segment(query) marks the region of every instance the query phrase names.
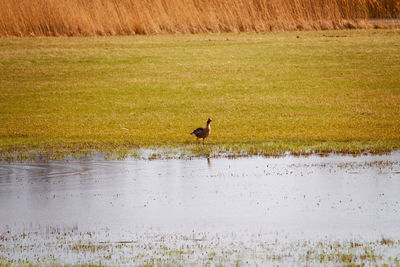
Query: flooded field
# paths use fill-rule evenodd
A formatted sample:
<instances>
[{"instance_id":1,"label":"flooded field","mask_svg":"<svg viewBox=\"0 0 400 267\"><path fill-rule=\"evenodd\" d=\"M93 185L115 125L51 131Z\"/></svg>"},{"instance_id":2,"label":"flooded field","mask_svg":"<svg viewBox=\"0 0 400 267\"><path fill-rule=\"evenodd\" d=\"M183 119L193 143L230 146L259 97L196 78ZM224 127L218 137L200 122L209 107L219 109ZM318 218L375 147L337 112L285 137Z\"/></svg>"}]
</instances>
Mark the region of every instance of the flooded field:
<instances>
[{"instance_id":1,"label":"flooded field","mask_svg":"<svg viewBox=\"0 0 400 267\"><path fill-rule=\"evenodd\" d=\"M369 263L400 265L400 151L388 155L355 157L334 155L325 156L266 158L262 157L179 160L142 160L128 159L121 161L86 160L16 163L0 163L0 263L66 264L151 265L202 265L292 264L324 264L328 265Z\"/></svg>"}]
</instances>

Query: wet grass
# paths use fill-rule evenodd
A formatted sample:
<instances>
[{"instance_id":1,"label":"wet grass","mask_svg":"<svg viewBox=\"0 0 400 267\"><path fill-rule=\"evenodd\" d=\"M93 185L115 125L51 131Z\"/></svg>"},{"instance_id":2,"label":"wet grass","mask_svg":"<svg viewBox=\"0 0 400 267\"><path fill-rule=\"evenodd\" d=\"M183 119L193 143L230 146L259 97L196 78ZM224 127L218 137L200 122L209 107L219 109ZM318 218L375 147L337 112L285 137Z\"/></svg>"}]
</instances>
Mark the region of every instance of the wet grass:
<instances>
[{"instance_id":1,"label":"wet grass","mask_svg":"<svg viewBox=\"0 0 400 267\"><path fill-rule=\"evenodd\" d=\"M135 240L118 242L98 242L95 233L85 233L70 231L58 231L44 235L37 232L33 232L18 234L3 234L3 243L0 255L0 264L7 266L18 265L30 266L35 265L50 265L54 266L77 265L84 266L135 265L148 266L161 265L165 266L188 265L210 265L223 266L236 264L241 265L284 265L288 264L305 265L344 265L348 266L377 265L395 266L399 264L398 250L400 246L400 241L384 238L373 241L357 241L353 240L333 241L329 240L313 241L266 241L255 239L249 243L233 239L226 242L219 238L203 233L204 237L200 239L178 234L148 234L135 236Z\"/></svg>"},{"instance_id":2,"label":"wet grass","mask_svg":"<svg viewBox=\"0 0 400 267\"><path fill-rule=\"evenodd\" d=\"M189 156L233 154L240 155L279 155L287 151L298 154L338 152L359 154L365 152L378 153L390 151L400 148L400 34L400 30L295 32L260 34L223 34L74 38L0 38L0 153L3 160L36 157L37 151L45 157L58 158L68 155L85 156L97 151L121 157L134 154L142 148L162 148L165 155L180 147ZM208 117L213 117L212 132L206 146L196 145L193 137L188 134L196 127L203 126Z\"/></svg>"}]
</instances>

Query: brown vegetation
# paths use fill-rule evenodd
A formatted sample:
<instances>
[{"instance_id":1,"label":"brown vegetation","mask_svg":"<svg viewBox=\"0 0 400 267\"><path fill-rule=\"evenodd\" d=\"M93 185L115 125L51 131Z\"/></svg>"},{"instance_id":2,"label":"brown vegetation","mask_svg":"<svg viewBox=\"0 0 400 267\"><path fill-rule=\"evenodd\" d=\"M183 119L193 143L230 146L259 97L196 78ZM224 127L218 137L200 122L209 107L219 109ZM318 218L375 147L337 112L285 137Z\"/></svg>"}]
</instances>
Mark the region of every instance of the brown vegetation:
<instances>
[{"instance_id":1,"label":"brown vegetation","mask_svg":"<svg viewBox=\"0 0 400 267\"><path fill-rule=\"evenodd\" d=\"M34 36L38 35L53 36L65 35L72 36L115 35L139 34L174 33L231 32L247 31L258 32L282 30L343 29L369 27L364 19L373 18L398 18L400 13L400 0L0 0L0 36Z\"/></svg>"}]
</instances>

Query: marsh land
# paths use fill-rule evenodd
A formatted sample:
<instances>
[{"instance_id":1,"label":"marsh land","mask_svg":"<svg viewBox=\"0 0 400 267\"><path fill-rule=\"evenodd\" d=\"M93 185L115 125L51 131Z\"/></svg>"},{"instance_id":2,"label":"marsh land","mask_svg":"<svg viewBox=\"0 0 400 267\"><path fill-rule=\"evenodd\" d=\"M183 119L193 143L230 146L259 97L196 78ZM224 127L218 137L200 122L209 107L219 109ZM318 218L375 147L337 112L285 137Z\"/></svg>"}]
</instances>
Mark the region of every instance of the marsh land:
<instances>
[{"instance_id":1,"label":"marsh land","mask_svg":"<svg viewBox=\"0 0 400 267\"><path fill-rule=\"evenodd\" d=\"M205 265L323 265L327 266L348 265L399 265L400 259L400 151L386 155L362 156L344 156L332 155L325 157L314 155L307 157L286 156L277 158L251 157L236 159L219 158L184 160L141 160L130 158L118 161L105 161L100 158L87 161L77 160L64 161L0 163L0 264L25 265L176 265L192 266Z\"/></svg>"},{"instance_id":2,"label":"marsh land","mask_svg":"<svg viewBox=\"0 0 400 267\"><path fill-rule=\"evenodd\" d=\"M37 264L60 265L70 264L127 265L265 264L342 265L398 265L400 242L399 156L400 140L400 30L362 30L180 35L148 35L144 36L0 38L0 264ZM213 118L211 134L204 145L197 144L190 131L205 124L208 117ZM356 157L337 153L362 154Z\"/></svg>"}]
</instances>

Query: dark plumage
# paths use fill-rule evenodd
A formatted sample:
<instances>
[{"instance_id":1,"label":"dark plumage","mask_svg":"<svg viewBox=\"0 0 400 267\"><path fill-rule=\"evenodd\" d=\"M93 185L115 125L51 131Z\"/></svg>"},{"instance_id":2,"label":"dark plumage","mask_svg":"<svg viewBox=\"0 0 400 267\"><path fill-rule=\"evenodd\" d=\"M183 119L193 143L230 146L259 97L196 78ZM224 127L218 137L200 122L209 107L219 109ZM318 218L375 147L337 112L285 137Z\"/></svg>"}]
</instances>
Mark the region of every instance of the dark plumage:
<instances>
[{"instance_id":1,"label":"dark plumage","mask_svg":"<svg viewBox=\"0 0 400 267\"><path fill-rule=\"evenodd\" d=\"M207 138L209 135L211 131L210 123L213 121L209 118L207 121L207 127L205 128L198 128L194 130L191 134L197 137L197 139L202 138L203 140L203 145L206 137Z\"/></svg>"}]
</instances>

